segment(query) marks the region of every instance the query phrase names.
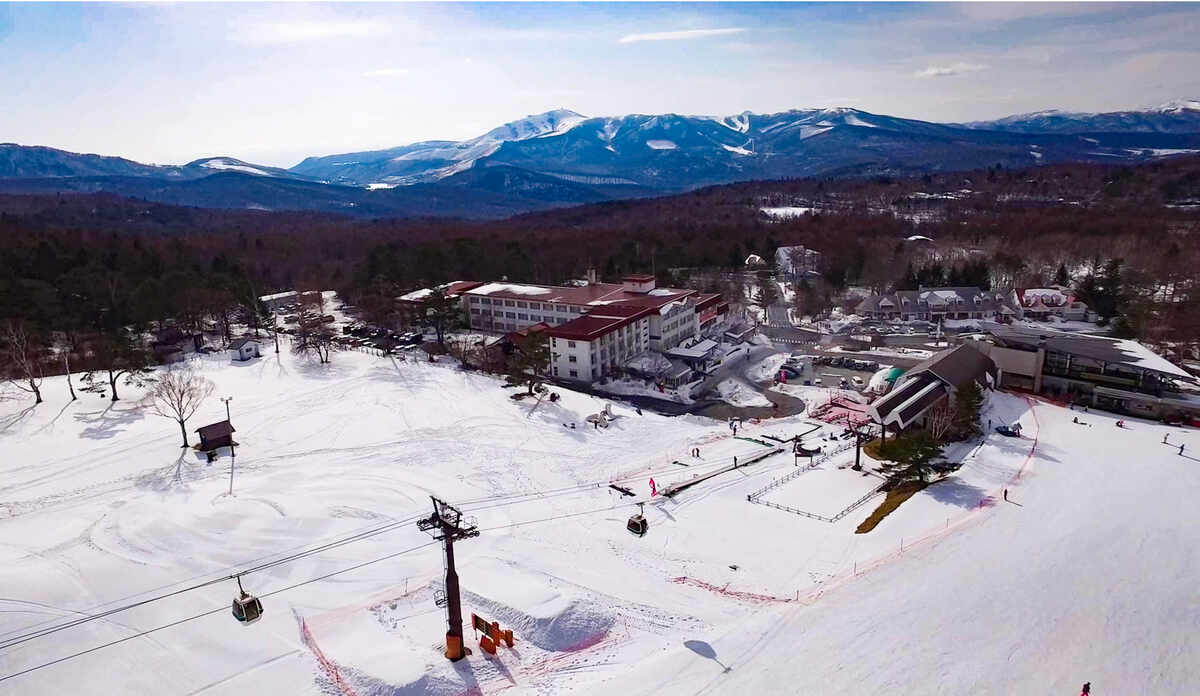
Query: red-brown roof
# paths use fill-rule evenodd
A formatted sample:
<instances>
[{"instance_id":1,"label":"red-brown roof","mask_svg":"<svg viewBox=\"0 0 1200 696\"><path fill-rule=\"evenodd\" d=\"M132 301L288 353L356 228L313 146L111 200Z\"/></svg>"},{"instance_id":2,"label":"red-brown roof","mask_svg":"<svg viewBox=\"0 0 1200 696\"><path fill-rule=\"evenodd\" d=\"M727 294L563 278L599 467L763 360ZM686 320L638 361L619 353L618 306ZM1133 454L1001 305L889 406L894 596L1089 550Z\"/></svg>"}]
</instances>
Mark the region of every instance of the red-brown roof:
<instances>
[{"instance_id":1,"label":"red-brown roof","mask_svg":"<svg viewBox=\"0 0 1200 696\"><path fill-rule=\"evenodd\" d=\"M622 277L622 279L634 282L646 282L655 280L655 276L647 274L629 274Z\"/></svg>"},{"instance_id":2,"label":"red-brown roof","mask_svg":"<svg viewBox=\"0 0 1200 696\"><path fill-rule=\"evenodd\" d=\"M722 295L718 293L709 293L707 294L699 294L696 298L697 304L696 308L698 312L714 307L720 304L722 300Z\"/></svg>"},{"instance_id":3,"label":"red-brown roof","mask_svg":"<svg viewBox=\"0 0 1200 696\"><path fill-rule=\"evenodd\" d=\"M545 331L551 327L544 322L539 322L515 331L509 332L506 336L511 337L515 336L524 338L530 334Z\"/></svg>"},{"instance_id":4,"label":"red-brown roof","mask_svg":"<svg viewBox=\"0 0 1200 696\"><path fill-rule=\"evenodd\" d=\"M658 308L625 304L615 304L600 307L587 314L561 325L547 329L546 335L562 339L590 341L627 325L654 312Z\"/></svg>"},{"instance_id":5,"label":"red-brown roof","mask_svg":"<svg viewBox=\"0 0 1200 696\"><path fill-rule=\"evenodd\" d=\"M618 302L630 303L657 308L674 301L696 294L695 290L664 288L656 289L646 293L630 292L621 285L604 283L568 287L496 282L483 284L464 292L468 295L541 303L603 306Z\"/></svg>"},{"instance_id":6,"label":"red-brown roof","mask_svg":"<svg viewBox=\"0 0 1200 696\"><path fill-rule=\"evenodd\" d=\"M467 291L483 285L481 281L456 281L449 284L445 289L446 296L454 297L460 295Z\"/></svg>"}]
</instances>

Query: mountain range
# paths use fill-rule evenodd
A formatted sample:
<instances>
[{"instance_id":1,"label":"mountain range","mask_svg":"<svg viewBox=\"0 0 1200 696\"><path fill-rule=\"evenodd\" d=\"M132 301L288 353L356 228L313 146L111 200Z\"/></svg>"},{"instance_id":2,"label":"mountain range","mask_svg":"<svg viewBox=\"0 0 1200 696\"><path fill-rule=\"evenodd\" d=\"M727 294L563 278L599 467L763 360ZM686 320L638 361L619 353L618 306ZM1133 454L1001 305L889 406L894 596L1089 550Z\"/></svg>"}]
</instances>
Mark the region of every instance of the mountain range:
<instances>
[{"instance_id":1,"label":"mountain range","mask_svg":"<svg viewBox=\"0 0 1200 696\"><path fill-rule=\"evenodd\" d=\"M979 122L943 124L883 115L847 108L793 110L772 114L742 113L730 116L638 115L592 118L564 109L522 118L465 141L426 141L389 149L310 157L290 169L254 165L231 157L210 157L179 166L146 165L126 159L10 144L0 145L0 191L30 193L103 191L161 202L205 207L319 210L374 217L458 216L496 217L543 208L670 193L736 181L817 176L903 175L994 166L1021 167L1063 162L1134 162L1200 150L1200 100L1180 100L1149 109L1096 114L1052 110Z\"/></svg>"}]
</instances>

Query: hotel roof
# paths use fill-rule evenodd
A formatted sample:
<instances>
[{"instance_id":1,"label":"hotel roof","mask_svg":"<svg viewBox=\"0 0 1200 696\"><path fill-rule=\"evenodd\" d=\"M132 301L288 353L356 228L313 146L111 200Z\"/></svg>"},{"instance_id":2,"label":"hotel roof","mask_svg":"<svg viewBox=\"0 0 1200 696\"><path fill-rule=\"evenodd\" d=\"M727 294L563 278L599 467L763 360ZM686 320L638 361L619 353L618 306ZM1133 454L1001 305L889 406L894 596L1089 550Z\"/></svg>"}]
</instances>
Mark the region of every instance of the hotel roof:
<instances>
[{"instance_id":1,"label":"hotel roof","mask_svg":"<svg viewBox=\"0 0 1200 696\"><path fill-rule=\"evenodd\" d=\"M626 304L616 304L598 307L587 314L559 326L550 328L545 331L546 335L569 340L591 341L651 314L655 311L655 307L638 306Z\"/></svg>"},{"instance_id":2,"label":"hotel roof","mask_svg":"<svg viewBox=\"0 0 1200 696\"><path fill-rule=\"evenodd\" d=\"M633 292L618 284L600 283L570 287L496 282L481 285L465 291L466 295L514 300L583 306L599 306L619 303L658 308L672 301L697 294L695 290L664 288L657 288L648 292Z\"/></svg>"}]
</instances>

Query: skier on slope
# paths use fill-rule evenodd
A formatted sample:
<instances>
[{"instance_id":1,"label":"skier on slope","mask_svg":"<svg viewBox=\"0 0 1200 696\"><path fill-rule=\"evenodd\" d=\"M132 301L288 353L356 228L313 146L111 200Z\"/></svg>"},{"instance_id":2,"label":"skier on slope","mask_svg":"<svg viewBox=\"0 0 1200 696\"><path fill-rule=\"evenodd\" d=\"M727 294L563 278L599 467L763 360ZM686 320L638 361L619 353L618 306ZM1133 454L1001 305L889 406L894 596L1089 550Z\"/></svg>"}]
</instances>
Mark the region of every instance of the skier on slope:
<instances>
[{"instance_id":1,"label":"skier on slope","mask_svg":"<svg viewBox=\"0 0 1200 696\"><path fill-rule=\"evenodd\" d=\"M1085 682L1082 687L1081 694L1080 696L1090 696L1090 682Z\"/></svg>"}]
</instances>

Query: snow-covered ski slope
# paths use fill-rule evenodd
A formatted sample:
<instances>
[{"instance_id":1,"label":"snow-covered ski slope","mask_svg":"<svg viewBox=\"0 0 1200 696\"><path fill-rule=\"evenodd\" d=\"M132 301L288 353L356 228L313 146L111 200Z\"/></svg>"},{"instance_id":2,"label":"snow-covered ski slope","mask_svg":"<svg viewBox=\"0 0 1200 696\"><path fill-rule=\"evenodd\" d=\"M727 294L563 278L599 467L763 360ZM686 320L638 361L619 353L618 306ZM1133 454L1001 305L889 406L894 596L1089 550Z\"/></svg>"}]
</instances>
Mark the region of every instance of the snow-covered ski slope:
<instances>
[{"instance_id":1,"label":"snow-covered ski slope","mask_svg":"<svg viewBox=\"0 0 1200 696\"><path fill-rule=\"evenodd\" d=\"M1098 693L1190 694L1200 683L1200 560L1197 549L1200 435L1133 419L1123 431L1104 413L1079 414L1011 394L992 394L985 419L1024 424L1021 440L993 436L951 452L967 462L956 476L913 497L868 535L852 534L880 497L831 524L746 501L747 495L796 470L786 452L645 505L651 531L640 540L623 529L633 501L647 499L652 476L659 488L763 452L767 435L785 437L814 428L802 417L745 425L734 439L725 423L694 417L668 418L615 405L612 427L595 431L583 419L608 401L565 391L557 404L512 400L496 379L451 368L341 352L325 367L283 354L241 365L206 358L195 365L218 386L188 429L224 418L219 396L230 396L239 449L231 498L227 454L211 465L179 446L178 426L141 409L138 390L126 386L115 406L93 394L69 404L61 378L45 381L46 403L0 402L0 647L0 678L124 637L122 643L0 682L0 693L192 694L737 693L1067 693L1089 679ZM514 629L517 647L451 664L438 655L445 615L432 601L441 581L441 553L412 521L428 513L430 493L459 504L484 533L456 546L465 608ZM851 449L761 496L764 500L829 516L873 488L870 479L848 469ZM228 580L18 644L6 642L104 610L187 587L359 533L372 535L243 577L247 589L264 597L265 617L249 627L238 626L227 610L237 586ZM216 613L142 636L136 634L212 610ZM611 479L638 493L636 500L607 489ZM1188 442L1186 458L1160 440L1168 431L1173 443Z\"/></svg>"}]
</instances>

